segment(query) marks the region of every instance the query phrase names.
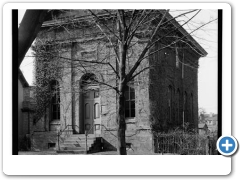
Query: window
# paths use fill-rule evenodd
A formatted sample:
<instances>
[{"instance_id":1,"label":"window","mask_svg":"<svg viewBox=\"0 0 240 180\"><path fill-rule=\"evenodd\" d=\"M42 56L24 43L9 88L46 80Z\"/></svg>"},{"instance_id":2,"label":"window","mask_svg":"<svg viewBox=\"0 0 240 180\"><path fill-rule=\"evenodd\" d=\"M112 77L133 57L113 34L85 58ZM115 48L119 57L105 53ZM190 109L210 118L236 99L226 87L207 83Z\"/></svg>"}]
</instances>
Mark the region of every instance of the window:
<instances>
[{"instance_id":1,"label":"window","mask_svg":"<svg viewBox=\"0 0 240 180\"><path fill-rule=\"evenodd\" d=\"M185 92L184 95L184 107L183 105L184 109L184 122L188 122L188 117L187 119L188 114L187 103L187 92Z\"/></svg>"},{"instance_id":2,"label":"window","mask_svg":"<svg viewBox=\"0 0 240 180\"><path fill-rule=\"evenodd\" d=\"M58 81L54 80L54 82L53 80L51 84L52 100L52 104L51 102L52 108L52 120L60 120L60 96L59 85Z\"/></svg>"},{"instance_id":3,"label":"window","mask_svg":"<svg viewBox=\"0 0 240 180\"><path fill-rule=\"evenodd\" d=\"M190 121L193 123L194 123L193 112L193 95L191 92L190 103L190 109L191 117Z\"/></svg>"},{"instance_id":4,"label":"window","mask_svg":"<svg viewBox=\"0 0 240 180\"><path fill-rule=\"evenodd\" d=\"M125 117L128 118L135 117L135 91L134 87L127 86L126 88L125 97Z\"/></svg>"},{"instance_id":5,"label":"window","mask_svg":"<svg viewBox=\"0 0 240 180\"><path fill-rule=\"evenodd\" d=\"M178 88L177 92L176 103L176 110L177 118L177 122L180 122L180 91Z\"/></svg>"},{"instance_id":6,"label":"window","mask_svg":"<svg viewBox=\"0 0 240 180\"><path fill-rule=\"evenodd\" d=\"M100 116L100 112L99 114L100 110L99 107L99 103L95 103L97 104L94 104L94 119L101 117Z\"/></svg>"},{"instance_id":7,"label":"window","mask_svg":"<svg viewBox=\"0 0 240 180\"><path fill-rule=\"evenodd\" d=\"M99 89L98 89L94 91L94 98L98 98L99 96Z\"/></svg>"},{"instance_id":8,"label":"window","mask_svg":"<svg viewBox=\"0 0 240 180\"><path fill-rule=\"evenodd\" d=\"M179 59L178 50L176 46L175 45L175 49L176 59L176 67L179 68Z\"/></svg>"},{"instance_id":9,"label":"window","mask_svg":"<svg viewBox=\"0 0 240 180\"><path fill-rule=\"evenodd\" d=\"M170 122L172 119L172 86L169 86L168 89L168 116Z\"/></svg>"}]
</instances>

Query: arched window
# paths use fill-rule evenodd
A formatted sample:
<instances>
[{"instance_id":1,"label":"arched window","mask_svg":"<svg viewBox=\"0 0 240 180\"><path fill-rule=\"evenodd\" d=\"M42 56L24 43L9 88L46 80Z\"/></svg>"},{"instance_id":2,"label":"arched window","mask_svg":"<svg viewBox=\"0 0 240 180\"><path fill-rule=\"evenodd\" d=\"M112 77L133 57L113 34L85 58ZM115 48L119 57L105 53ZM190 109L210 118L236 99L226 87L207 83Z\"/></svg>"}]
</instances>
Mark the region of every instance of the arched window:
<instances>
[{"instance_id":1,"label":"arched window","mask_svg":"<svg viewBox=\"0 0 240 180\"><path fill-rule=\"evenodd\" d=\"M188 122L188 112L187 103L188 105L187 98L187 93L185 90L184 97L184 106L183 104L184 110L184 122Z\"/></svg>"},{"instance_id":2,"label":"arched window","mask_svg":"<svg viewBox=\"0 0 240 180\"><path fill-rule=\"evenodd\" d=\"M169 86L168 89L168 111L169 121L172 121L172 92L173 94L172 86Z\"/></svg>"},{"instance_id":3,"label":"arched window","mask_svg":"<svg viewBox=\"0 0 240 180\"><path fill-rule=\"evenodd\" d=\"M52 120L60 120L60 94L59 85L58 81L54 80L51 82L51 86L52 100L51 104L52 108L51 108L52 110Z\"/></svg>"},{"instance_id":4,"label":"arched window","mask_svg":"<svg viewBox=\"0 0 240 180\"><path fill-rule=\"evenodd\" d=\"M129 85L126 87L125 96L125 116L126 118L130 118L135 117L135 92L134 85Z\"/></svg>"},{"instance_id":5,"label":"arched window","mask_svg":"<svg viewBox=\"0 0 240 180\"><path fill-rule=\"evenodd\" d=\"M100 117L100 114L99 103L95 103L94 106L94 119L95 119Z\"/></svg>"},{"instance_id":6,"label":"arched window","mask_svg":"<svg viewBox=\"0 0 240 180\"><path fill-rule=\"evenodd\" d=\"M190 101L190 114L191 120L190 118L191 123L194 123L193 110L193 95L191 92Z\"/></svg>"},{"instance_id":7,"label":"arched window","mask_svg":"<svg viewBox=\"0 0 240 180\"><path fill-rule=\"evenodd\" d=\"M180 122L180 91L178 88L177 92L176 103L176 112L177 122Z\"/></svg>"}]
</instances>

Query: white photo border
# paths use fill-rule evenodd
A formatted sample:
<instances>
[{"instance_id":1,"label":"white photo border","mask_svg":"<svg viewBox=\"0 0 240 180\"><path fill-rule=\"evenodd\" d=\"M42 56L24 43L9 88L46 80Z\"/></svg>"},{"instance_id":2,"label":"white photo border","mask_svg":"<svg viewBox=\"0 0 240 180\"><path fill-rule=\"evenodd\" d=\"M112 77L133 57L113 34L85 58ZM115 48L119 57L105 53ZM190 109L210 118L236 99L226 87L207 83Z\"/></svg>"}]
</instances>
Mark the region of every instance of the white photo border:
<instances>
[{"instance_id":1,"label":"white photo border","mask_svg":"<svg viewBox=\"0 0 240 180\"><path fill-rule=\"evenodd\" d=\"M223 44L222 61L222 124L222 135L231 135L231 6L226 3L46 3L31 3L8 3L3 6L3 96L3 172L7 175L228 175L231 171L231 157L226 157L221 155L213 156L188 155L188 156L176 156L171 155L165 156L143 155L139 156L116 156L112 155L86 156L82 155L76 156L40 156L36 155L20 156L12 155L12 103L12 72L12 38L11 17L12 9L50 9L52 6L52 9L99 9L114 8L123 9L127 8L152 9L159 7L162 9L167 9L170 7L173 9L183 8L214 9L223 9L223 36L222 40Z\"/></svg>"}]
</instances>

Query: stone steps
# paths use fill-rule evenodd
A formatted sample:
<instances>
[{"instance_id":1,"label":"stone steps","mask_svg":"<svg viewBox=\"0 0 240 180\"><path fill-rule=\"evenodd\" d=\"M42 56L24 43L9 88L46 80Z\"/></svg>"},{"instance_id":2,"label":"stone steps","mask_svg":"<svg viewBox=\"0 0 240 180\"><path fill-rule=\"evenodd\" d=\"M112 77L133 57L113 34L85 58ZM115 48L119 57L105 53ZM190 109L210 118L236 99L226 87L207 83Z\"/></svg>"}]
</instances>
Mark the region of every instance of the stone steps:
<instances>
[{"instance_id":1,"label":"stone steps","mask_svg":"<svg viewBox=\"0 0 240 180\"><path fill-rule=\"evenodd\" d=\"M68 139L64 141L64 143L69 144L85 144L86 140L70 140ZM90 143L92 143L96 140L87 140L88 145Z\"/></svg>"},{"instance_id":2,"label":"stone steps","mask_svg":"<svg viewBox=\"0 0 240 180\"><path fill-rule=\"evenodd\" d=\"M63 143L60 144L60 151L56 151L59 153L72 154L86 154L90 152L97 152L101 150L101 139L97 138L93 135L88 135L87 140L87 152L86 149L86 138L84 134L73 134L66 138Z\"/></svg>"},{"instance_id":3,"label":"stone steps","mask_svg":"<svg viewBox=\"0 0 240 180\"><path fill-rule=\"evenodd\" d=\"M88 153L84 150L85 151L81 150L59 150L61 151L57 151L57 153L62 154L86 154Z\"/></svg>"}]
</instances>

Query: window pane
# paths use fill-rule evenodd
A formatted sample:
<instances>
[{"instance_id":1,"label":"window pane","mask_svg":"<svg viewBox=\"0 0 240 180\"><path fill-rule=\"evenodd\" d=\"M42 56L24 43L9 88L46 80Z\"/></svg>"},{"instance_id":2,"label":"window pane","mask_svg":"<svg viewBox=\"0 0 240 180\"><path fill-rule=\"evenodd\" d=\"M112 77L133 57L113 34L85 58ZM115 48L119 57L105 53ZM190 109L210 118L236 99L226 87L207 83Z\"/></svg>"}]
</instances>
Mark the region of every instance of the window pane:
<instances>
[{"instance_id":1,"label":"window pane","mask_svg":"<svg viewBox=\"0 0 240 180\"><path fill-rule=\"evenodd\" d=\"M129 100L129 88L127 86L127 91L125 93L125 100Z\"/></svg>"},{"instance_id":2,"label":"window pane","mask_svg":"<svg viewBox=\"0 0 240 180\"><path fill-rule=\"evenodd\" d=\"M56 101L56 96L54 95L52 99L52 103L54 103L55 105Z\"/></svg>"},{"instance_id":3,"label":"window pane","mask_svg":"<svg viewBox=\"0 0 240 180\"><path fill-rule=\"evenodd\" d=\"M94 118L99 118L100 113L99 112L99 104L97 102L94 106Z\"/></svg>"},{"instance_id":4,"label":"window pane","mask_svg":"<svg viewBox=\"0 0 240 180\"><path fill-rule=\"evenodd\" d=\"M135 101L131 101L131 109L135 109Z\"/></svg>"},{"instance_id":5,"label":"window pane","mask_svg":"<svg viewBox=\"0 0 240 180\"><path fill-rule=\"evenodd\" d=\"M132 91L130 93L130 99L133 100L135 99L135 93L136 92Z\"/></svg>"},{"instance_id":6,"label":"window pane","mask_svg":"<svg viewBox=\"0 0 240 180\"><path fill-rule=\"evenodd\" d=\"M130 88L130 86L127 86L125 94L125 117L135 117L135 89L133 88L133 84Z\"/></svg>"},{"instance_id":7,"label":"window pane","mask_svg":"<svg viewBox=\"0 0 240 180\"><path fill-rule=\"evenodd\" d=\"M98 98L99 96L99 89L95 91L94 92L94 98Z\"/></svg>"},{"instance_id":8,"label":"window pane","mask_svg":"<svg viewBox=\"0 0 240 180\"><path fill-rule=\"evenodd\" d=\"M58 111L57 114L57 119L60 119L60 111Z\"/></svg>"},{"instance_id":9,"label":"window pane","mask_svg":"<svg viewBox=\"0 0 240 180\"><path fill-rule=\"evenodd\" d=\"M131 109L131 117L135 117L135 109Z\"/></svg>"},{"instance_id":10,"label":"window pane","mask_svg":"<svg viewBox=\"0 0 240 180\"><path fill-rule=\"evenodd\" d=\"M60 119L60 94L59 85L58 81L55 80L51 82L52 99L52 120L59 119Z\"/></svg>"},{"instance_id":11,"label":"window pane","mask_svg":"<svg viewBox=\"0 0 240 180\"><path fill-rule=\"evenodd\" d=\"M127 108L125 111L125 117L130 117L129 114L129 110Z\"/></svg>"},{"instance_id":12,"label":"window pane","mask_svg":"<svg viewBox=\"0 0 240 180\"><path fill-rule=\"evenodd\" d=\"M56 117L56 113L54 111L53 113L53 120L58 119Z\"/></svg>"},{"instance_id":13,"label":"window pane","mask_svg":"<svg viewBox=\"0 0 240 180\"><path fill-rule=\"evenodd\" d=\"M125 109L130 109L129 102L130 101L126 101L125 104Z\"/></svg>"},{"instance_id":14,"label":"window pane","mask_svg":"<svg viewBox=\"0 0 240 180\"><path fill-rule=\"evenodd\" d=\"M55 103L52 107L52 111L55 112L56 112L57 109Z\"/></svg>"}]
</instances>

